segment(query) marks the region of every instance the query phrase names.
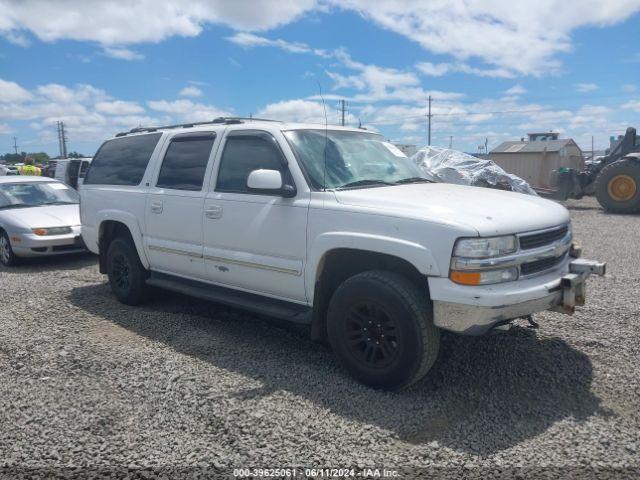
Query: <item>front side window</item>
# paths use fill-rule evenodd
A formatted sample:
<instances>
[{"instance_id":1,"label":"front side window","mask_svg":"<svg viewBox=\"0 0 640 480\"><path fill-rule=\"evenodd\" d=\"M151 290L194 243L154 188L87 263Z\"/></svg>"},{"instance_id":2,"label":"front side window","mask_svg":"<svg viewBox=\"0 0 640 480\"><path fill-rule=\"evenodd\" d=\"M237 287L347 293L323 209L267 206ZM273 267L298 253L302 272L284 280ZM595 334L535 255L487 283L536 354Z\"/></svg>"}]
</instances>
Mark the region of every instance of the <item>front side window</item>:
<instances>
[{"instance_id":1,"label":"front side window","mask_svg":"<svg viewBox=\"0 0 640 480\"><path fill-rule=\"evenodd\" d=\"M99 149L88 170L84 184L97 184L131 186L140 185L151 156L162 134L148 134L122 137L107 141Z\"/></svg>"},{"instance_id":2,"label":"front side window","mask_svg":"<svg viewBox=\"0 0 640 480\"><path fill-rule=\"evenodd\" d=\"M286 137L298 157L314 188L319 189L343 188L358 185L393 184L411 180L426 181L419 167L396 147L385 141L380 135L362 132L306 129L285 132Z\"/></svg>"},{"instance_id":3,"label":"front side window","mask_svg":"<svg viewBox=\"0 0 640 480\"><path fill-rule=\"evenodd\" d=\"M61 182L19 182L15 183L4 183L0 184L0 210L15 208L34 207L48 205L55 205L76 204L80 201L77 192Z\"/></svg>"},{"instance_id":4,"label":"front side window","mask_svg":"<svg viewBox=\"0 0 640 480\"><path fill-rule=\"evenodd\" d=\"M217 180L216 190L221 191L242 193L247 191L247 180L250 173L258 169L265 169L283 171L283 162L281 153L272 140L262 136L228 136L222 157Z\"/></svg>"},{"instance_id":5,"label":"front side window","mask_svg":"<svg viewBox=\"0 0 640 480\"><path fill-rule=\"evenodd\" d=\"M177 136L173 138L166 152L156 186L160 188L195 191L200 191L203 185L205 173L215 138L215 134L202 134L195 136L187 134L189 136Z\"/></svg>"}]
</instances>

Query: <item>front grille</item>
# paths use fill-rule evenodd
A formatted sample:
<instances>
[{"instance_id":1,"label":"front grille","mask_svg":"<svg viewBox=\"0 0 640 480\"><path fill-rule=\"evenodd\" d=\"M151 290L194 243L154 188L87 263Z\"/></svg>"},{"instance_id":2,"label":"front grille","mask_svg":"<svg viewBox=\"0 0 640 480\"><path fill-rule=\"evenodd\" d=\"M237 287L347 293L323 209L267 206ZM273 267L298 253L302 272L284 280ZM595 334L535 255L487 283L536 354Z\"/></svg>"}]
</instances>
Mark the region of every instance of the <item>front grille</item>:
<instances>
[{"instance_id":1,"label":"front grille","mask_svg":"<svg viewBox=\"0 0 640 480\"><path fill-rule=\"evenodd\" d=\"M533 262L523 263L520 267L522 275L526 276L542 272L550 269L556 266L562 262L566 258L567 252L558 257L552 257L534 261Z\"/></svg>"},{"instance_id":2,"label":"front grille","mask_svg":"<svg viewBox=\"0 0 640 480\"><path fill-rule=\"evenodd\" d=\"M520 236L519 241L521 250L526 250L540 247L548 245L565 237L568 231L568 226L565 226L543 232Z\"/></svg>"}]
</instances>

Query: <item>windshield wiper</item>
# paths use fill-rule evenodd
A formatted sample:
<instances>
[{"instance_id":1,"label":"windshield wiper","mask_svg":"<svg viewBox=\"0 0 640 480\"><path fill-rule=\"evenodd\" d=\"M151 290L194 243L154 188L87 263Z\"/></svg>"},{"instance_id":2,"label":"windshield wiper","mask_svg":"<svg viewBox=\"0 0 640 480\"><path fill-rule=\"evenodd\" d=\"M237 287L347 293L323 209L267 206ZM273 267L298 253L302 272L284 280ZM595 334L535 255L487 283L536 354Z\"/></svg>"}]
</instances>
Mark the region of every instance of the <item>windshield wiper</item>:
<instances>
[{"instance_id":1,"label":"windshield wiper","mask_svg":"<svg viewBox=\"0 0 640 480\"><path fill-rule=\"evenodd\" d=\"M420 183L433 183L432 181L426 178L422 177L410 177L408 178L402 179L395 182L393 183L397 184L401 184Z\"/></svg>"},{"instance_id":2,"label":"windshield wiper","mask_svg":"<svg viewBox=\"0 0 640 480\"><path fill-rule=\"evenodd\" d=\"M70 205L77 204L77 202L59 201L55 201L57 202L45 202L39 205Z\"/></svg>"},{"instance_id":3,"label":"windshield wiper","mask_svg":"<svg viewBox=\"0 0 640 480\"><path fill-rule=\"evenodd\" d=\"M348 183L337 188L342 189L353 187L373 185L393 185L393 183L387 182L382 180L372 179L363 179L365 180L360 180Z\"/></svg>"}]
</instances>

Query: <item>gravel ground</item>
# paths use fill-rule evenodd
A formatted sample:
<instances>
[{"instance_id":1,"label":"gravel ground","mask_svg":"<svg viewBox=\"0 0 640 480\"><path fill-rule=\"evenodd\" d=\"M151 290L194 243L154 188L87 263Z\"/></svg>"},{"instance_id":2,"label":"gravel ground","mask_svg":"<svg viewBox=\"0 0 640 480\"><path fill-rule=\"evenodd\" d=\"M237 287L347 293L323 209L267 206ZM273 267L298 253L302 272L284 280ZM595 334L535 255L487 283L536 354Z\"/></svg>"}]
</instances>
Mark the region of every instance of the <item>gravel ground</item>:
<instances>
[{"instance_id":1,"label":"gravel ground","mask_svg":"<svg viewBox=\"0 0 640 480\"><path fill-rule=\"evenodd\" d=\"M400 394L374 391L354 383L337 365L328 347L311 342L304 331L213 304L163 292L145 307L133 308L116 303L92 256L38 260L10 270L0 268L0 477L37 475L191 476L214 477L233 476L233 468L330 467L385 468L408 478L423 476L512 477L564 476L634 478L640 475L640 393L638 336L640 332L640 216L605 215L591 198L569 203L576 237L583 243L585 256L608 262L608 276L589 280L587 304L573 318L551 313L538 314L539 330L529 329L523 321L506 334L479 338L444 336L441 358L428 378Z\"/></svg>"}]
</instances>

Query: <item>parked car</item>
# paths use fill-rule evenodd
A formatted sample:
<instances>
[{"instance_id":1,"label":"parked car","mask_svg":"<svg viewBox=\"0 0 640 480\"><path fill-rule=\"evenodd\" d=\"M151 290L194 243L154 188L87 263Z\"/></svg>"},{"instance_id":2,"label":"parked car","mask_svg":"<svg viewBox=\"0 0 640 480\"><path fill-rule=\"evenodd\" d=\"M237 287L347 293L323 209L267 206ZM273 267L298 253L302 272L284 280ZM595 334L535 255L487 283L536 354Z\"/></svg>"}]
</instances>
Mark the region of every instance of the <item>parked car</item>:
<instances>
[{"instance_id":1,"label":"parked car","mask_svg":"<svg viewBox=\"0 0 640 480\"><path fill-rule=\"evenodd\" d=\"M61 182L50 178L26 176L0 176L0 262L6 266L12 266L18 263L21 258L72 253L85 250L80 234L79 199L77 192Z\"/></svg>"},{"instance_id":2,"label":"parked car","mask_svg":"<svg viewBox=\"0 0 640 480\"><path fill-rule=\"evenodd\" d=\"M55 178L65 183L75 189L79 189L83 182L87 171L92 159L88 157L86 158L73 158L59 159L50 161L49 166L47 170L46 175L52 178Z\"/></svg>"},{"instance_id":3,"label":"parked car","mask_svg":"<svg viewBox=\"0 0 640 480\"><path fill-rule=\"evenodd\" d=\"M575 258L581 253L573 244L569 211L555 202L512 192L429 182L414 163L381 136L360 129L223 118L206 124L133 129L105 142L98 150L81 191L82 235L89 249L100 255L100 271L107 274L115 297L127 305L143 303L151 285L310 325L313 339L329 341L339 360L357 380L374 387L397 389L416 382L430 370L438 354L441 329L468 335L481 335L507 324L510 320L548 309L570 313L584 301L585 278L592 272L604 274L604 264Z\"/></svg>"}]
</instances>

